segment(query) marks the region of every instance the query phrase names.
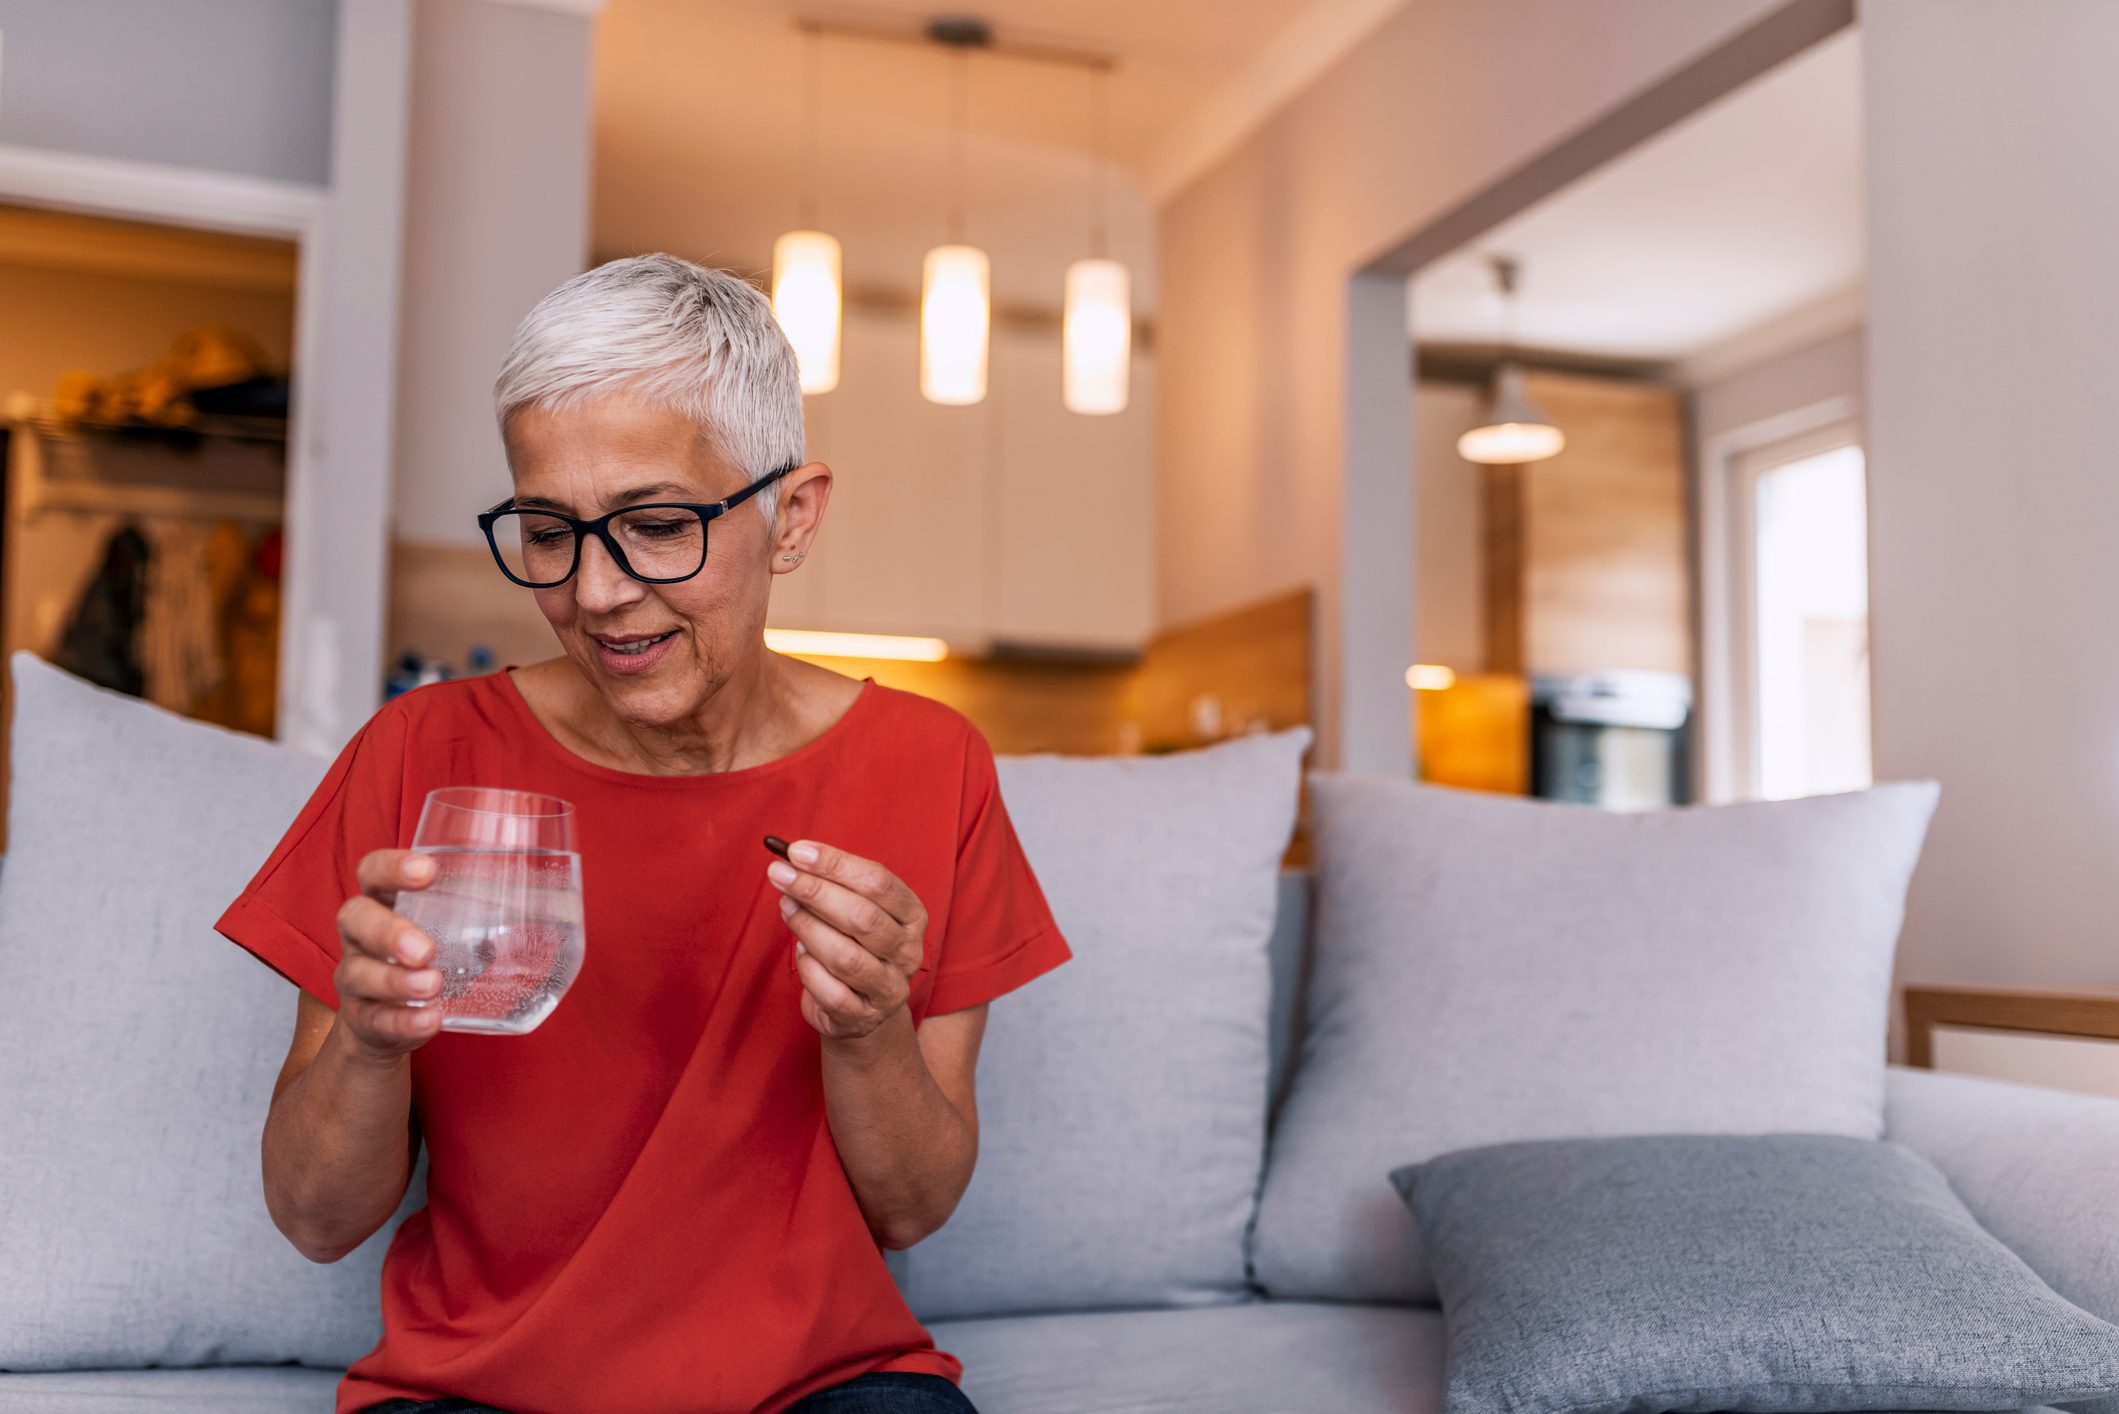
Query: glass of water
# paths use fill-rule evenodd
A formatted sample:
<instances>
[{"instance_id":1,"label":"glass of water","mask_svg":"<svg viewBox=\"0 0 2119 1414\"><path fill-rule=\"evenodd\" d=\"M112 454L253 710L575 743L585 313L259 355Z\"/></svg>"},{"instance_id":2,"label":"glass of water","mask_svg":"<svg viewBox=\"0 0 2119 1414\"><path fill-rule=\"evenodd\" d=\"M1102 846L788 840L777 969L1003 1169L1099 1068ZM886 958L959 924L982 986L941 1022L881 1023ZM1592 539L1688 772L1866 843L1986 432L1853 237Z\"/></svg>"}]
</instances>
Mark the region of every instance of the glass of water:
<instances>
[{"instance_id":1,"label":"glass of water","mask_svg":"<svg viewBox=\"0 0 2119 1414\"><path fill-rule=\"evenodd\" d=\"M573 805L557 798L523 791L483 787L448 787L428 792L411 849L435 859L437 874L424 889L399 891L394 910L433 939L443 986L437 998L408 1000L407 1005L440 1007L442 1030L517 1035L534 1030L553 1010L579 971L584 951L582 897Z\"/></svg>"}]
</instances>

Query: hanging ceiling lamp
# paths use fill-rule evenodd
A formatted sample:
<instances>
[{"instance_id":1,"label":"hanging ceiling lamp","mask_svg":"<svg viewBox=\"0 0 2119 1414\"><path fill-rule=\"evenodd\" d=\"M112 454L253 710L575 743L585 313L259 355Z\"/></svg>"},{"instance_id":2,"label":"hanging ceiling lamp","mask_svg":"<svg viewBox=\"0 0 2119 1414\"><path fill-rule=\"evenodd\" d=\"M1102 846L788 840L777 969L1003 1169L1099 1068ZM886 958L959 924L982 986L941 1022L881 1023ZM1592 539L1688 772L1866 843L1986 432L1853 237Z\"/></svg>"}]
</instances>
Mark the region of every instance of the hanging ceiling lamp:
<instances>
[{"instance_id":1,"label":"hanging ceiling lamp","mask_svg":"<svg viewBox=\"0 0 2119 1414\"><path fill-rule=\"evenodd\" d=\"M990 315L990 263L984 251L963 241L963 164L966 49L990 43L990 32L981 20L937 21L928 31L933 39L956 48L951 60L952 126L948 243L931 248L924 259L921 310L921 392L928 400L945 405L978 404L986 394Z\"/></svg>"},{"instance_id":2,"label":"hanging ceiling lamp","mask_svg":"<svg viewBox=\"0 0 2119 1414\"><path fill-rule=\"evenodd\" d=\"M842 309L841 247L836 238L814 227L818 161L817 126L820 30L805 24L804 168L798 228L782 234L774 244L772 298L775 315L797 355L802 393L819 394L834 390L839 380Z\"/></svg>"},{"instance_id":3,"label":"hanging ceiling lamp","mask_svg":"<svg viewBox=\"0 0 2119 1414\"><path fill-rule=\"evenodd\" d=\"M1491 262L1503 297L1505 328L1501 360L1496 369L1492 401L1481 424L1461 435L1457 445L1460 455L1468 461L1487 464L1514 464L1538 461L1557 455L1565 446L1565 435L1528 400L1521 367L1511 355L1515 335L1514 298L1518 268L1514 259L1496 255Z\"/></svg>"},{"instance_id":4,"label":"hanging ceiling lamp","mask_svg":"<svg viewBox=\"0 0 2119 1414\"><path fill-rule=\"evenodd\" d=\"M1094 151L1097 191L1093 208L1090 258L1074 261L1066 271L1063 328L1063 402L1068 409L1081 414L1111 414L1123 411L1128 404L1132 331L1128 269L1120 262L1106 257L1109 159L1106 140L1108 67L1099 71L1096 83Z\"/></svg>"}]
</instances>

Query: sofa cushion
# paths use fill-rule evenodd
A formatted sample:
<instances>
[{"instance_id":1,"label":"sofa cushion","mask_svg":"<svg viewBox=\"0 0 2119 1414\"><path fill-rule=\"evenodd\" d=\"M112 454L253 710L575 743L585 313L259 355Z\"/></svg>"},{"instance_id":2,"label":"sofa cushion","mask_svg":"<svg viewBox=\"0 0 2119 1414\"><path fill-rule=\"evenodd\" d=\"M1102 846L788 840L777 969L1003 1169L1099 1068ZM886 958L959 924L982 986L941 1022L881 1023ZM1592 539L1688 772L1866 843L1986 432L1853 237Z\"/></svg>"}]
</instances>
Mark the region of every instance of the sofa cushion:
<instances>
[{"instance_id":1,"label":"sofa cushion","mask_svg":"<svg viewBox=\"0 0 2119 1414\"><path fill-rule=\"evenodd\" d=\"M297 1410L326 1411L333 1405L339 1372L285 1365L250 1365L187 1369L96 1370L0 1374L0 1414L207 1414L284 1414Z\"/></svg>"},{"instance_id":2,"label":"sofa cushion","mask_svg":"<svg viewBox=\"0 0 2119 1414\"><path fill-rule=\"evenodd\" d=\"M1921 1153L1943 1172L1975 1218L2071 1302L2119 1325L2119 1223L2113 1220L2115 1194L2119 1196L2119 1098L2057 1091L1974 1077L1895 1068L1888 1075L1887 1137Z\"/></svg>"},{"instance_id":3,"label":"sofa cushion","mask_svg":"<svg viewBox=\"0 0 2119 1414\"><path fill-rule=\"evenodd\" d=\"M19 1371L293 1360L339 1368L372 1348L380 1334L379 1271L392 1223L336 1265L311 1264L275 1229L264 1206L259 1167L260 1132L295 1022L293 990L216 937L210 926L226 898L238 892L323 772L323 763L261 740L203 725L78 680L20 652L11 659L14 690L7 863L0 886L0 1184L0 1368ZM399 1215L421 1205L423 1182L417 1179Z\"/></svg>"},{"instance_id":4,"label":"sofa cushion","mask_svg":"<svg viewBox=\"0 0 2119 1414\"><path fill-rule=\"evenodd\" d=\"M1875 1141L1812 1135L1715 1136L1678 1135L1506 1144L1461 1151L1391 1175L1412 1208L1443 1299L1448 1337L1447 1403L1452 1414L1588 1414L1618 1410L2006 1409L2119 1394L2119 1329L2066 1302L1975 1221L1935 1167L1909 1149Z\"/></svg>"},{"instance_id":5,"label":"sofa cushion","mask_svg":"<svg viewBox=\"0 0 2119 1414\"><path fill-rule=\"evenodd\" d=\"M1413 1231L1385 1176L1395 1167L1453 1150L1496 1142L1636 1133L1817 1132L1873 1139L1882 1132L1885 1036L1892 958L1906 888L1938 791L1926 782L1802 800L1631 814L1320 773L1310 791L1317 874L1316 932L1300 1057L1273 1138L1253 1251L1256 1277L1273 1296L1398 1301L1434 1299Z\"/></svg>"},{"instance_id":6,"label":"sofa cushion","mask_svg":"<svg viewBox=\"0 0 2119 1414\"><path fill-rule=\"evenodd\" d=\"M1242 1304L1182 1310L1080 1313L938 1323L930 1328L938 1346L958 1355L964 1363L962 1389L983 1414L1286 1414L1290 1411L1391 1411L1395 1414L1438 1414L1442 1406L1443 1337L1440 1319L1434 1312L1398 1307L1256 1301Z\"/></svg>"},{"instance_id":7,"label":"sofa cushion","mask_svg":"<svg viewBox=\"0 0 2119 1414\"><path fill-rule=\"evenodd\" d=\"M1100 759L1008 758L998 763L1003 799L1076 961L996 1005L979 1059L980 1153L970 1185L944 1228L900 1256L894 1268L912 1309L924 1319L1108 1306L1211 1303L1245 1292L1244 1241L1262 1163L1268 1067L1269 934L1275 917L1280 859L1291 833L1308 730L1297 729L1164 757Z\"/></svg>"}]
</instances>

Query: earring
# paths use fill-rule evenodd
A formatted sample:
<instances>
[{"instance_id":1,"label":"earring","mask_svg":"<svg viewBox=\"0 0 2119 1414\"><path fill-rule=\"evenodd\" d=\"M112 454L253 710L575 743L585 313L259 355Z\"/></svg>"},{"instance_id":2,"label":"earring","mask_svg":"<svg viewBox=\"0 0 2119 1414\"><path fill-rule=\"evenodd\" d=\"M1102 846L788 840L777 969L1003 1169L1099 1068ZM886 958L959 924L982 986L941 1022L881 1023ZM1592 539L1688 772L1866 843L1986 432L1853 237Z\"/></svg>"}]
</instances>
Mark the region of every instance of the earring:
<instances>
[{"instance_id":1,"label":"earring","mask_svg":"<svg viewBox=\"0 0 2119 1414\"><path fill-rule=\"evenodd\" d=\"M798 563L802 561L806 552L796 552L794 553L783 553L780 558L784 561Z\"/></svg>"}]
</instances>

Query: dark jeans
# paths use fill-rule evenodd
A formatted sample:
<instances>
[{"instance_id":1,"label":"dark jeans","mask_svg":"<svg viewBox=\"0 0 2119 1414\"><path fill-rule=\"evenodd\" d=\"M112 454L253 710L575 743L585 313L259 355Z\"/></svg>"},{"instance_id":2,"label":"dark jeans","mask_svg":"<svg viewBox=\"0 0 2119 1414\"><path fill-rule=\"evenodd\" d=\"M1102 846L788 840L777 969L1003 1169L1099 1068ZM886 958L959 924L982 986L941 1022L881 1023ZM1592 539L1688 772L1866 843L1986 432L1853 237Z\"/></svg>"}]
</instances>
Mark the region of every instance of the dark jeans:
<instances>
[{"instance_id":1,"label":"dark jeans","mask_svg":"<svg viewBox=\"0 0 2119 1414\"><path fill-rule=\"evenodd\" d=\"M789 1408L786 1414L977 1414L976 1409L955 1384L939 1375L887 1371L870 1373L805 1397ZM499 1408L458 1397L424 1402L398 1398L367 1406L360 1414L510 1414Z\"/></svg>"}]
</instances>

